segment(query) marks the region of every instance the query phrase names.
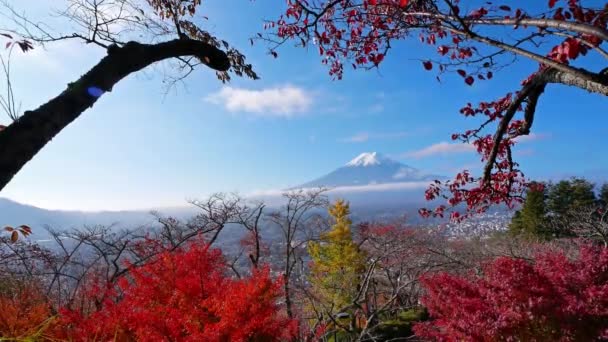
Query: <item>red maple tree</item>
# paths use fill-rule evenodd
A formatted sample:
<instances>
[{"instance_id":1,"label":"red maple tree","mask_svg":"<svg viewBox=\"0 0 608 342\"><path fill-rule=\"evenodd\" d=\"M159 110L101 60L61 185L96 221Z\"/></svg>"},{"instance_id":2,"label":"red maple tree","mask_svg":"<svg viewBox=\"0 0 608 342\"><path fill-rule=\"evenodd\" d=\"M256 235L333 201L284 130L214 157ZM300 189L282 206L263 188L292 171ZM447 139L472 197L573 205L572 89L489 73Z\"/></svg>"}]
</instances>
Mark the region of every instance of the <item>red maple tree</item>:
<instances>
[{"instance_id":1,"label":"red maple tree","mask_svg":"<svg viewBox=\"0 0 608 342\"><path fill-rule=\"evenodd\" d=\"M493 204L503 203L512 206L521 200L530 183L512 157L512 147L520 136L530 134L538 101L548 84L556 83L577 87L597 94L608 95L608 76L602 71L593 71L593 65L584 65L582 57L592 53L608 60L608 53L600 47L607 38L608 7L604 4L584 5L582 0L549 0L544 11L534 10L538 3L504 0L500 2L445 0L288 0L287 11L277 20L268 22L266 26L274 31L265 38L273 43L271 53L277 57L275 48L292 39L302 46L315 44L333 78L342 79L345 63L356 69L378 67L389 53L394 41L418 37L421 43L436 47L438 59L427 58L421 61L424 69L458 73L467 85L493 78L494 73L510 65L518 57L538 62L538 70L524 79L521 88L496 100L466 105L459 111L465 116L483 117L483 123L475 129L453 134L451 139L474 145L485 164L483 175L476 177L466 170L460 173L451 181L432 183L426 194L427 199L444 198L448 203L431 210L423 209L419 212L424 216L443 216L446 210L464 203L467 207L467 214L484 211ZM493 135L484 131L492 124L497 124ZM451 218L458 219L465 217L453 209ZM512 27L511 32L495 28Z\"/></svg>"},{"instance_id":2,"label":"red maple tree","mask_svg":"<svg viewBox=\"0 0 608 342\"><path fill-rule=\"evenodd\" d=\"M282 282L271 280L268 268L257 268L249 278L233 279L225 275L226 265L219 250L212 250L200 241L180 251L162 253L147 265L130 270L128 277L122 277L117 286L93 287L89 295L96 298L105 298L98 305L99 309L89 313L77 310L62 309L58 324L59 328L58 337L73 340L105 340L109 339L123 341L135 340L148 341L277 341L290 338L294 332L295 322L286 318L278 304ZM102 297L99 291L105 291Z\"/></svg>"},{"instance_id":3,"label":"red maple tree","mask_svg":"<svg viewBox=\"0 0 608 342\"><path fill-rule=\"evenodd\" d=\"M452 341L472 340L477 341L495 341L498 335L504 340L543 341L592 341L608 337L608 249L583 245L577 258L569 258L560 252L546 252L538 255L534 262L506 257L498 258L486 266L482 276L467 277L442 273L422 277L422 284L427 293L422 301L432 315L433 321L418 324L413 328L418 336L429 340Z\"/></svg>"}]
</instances>

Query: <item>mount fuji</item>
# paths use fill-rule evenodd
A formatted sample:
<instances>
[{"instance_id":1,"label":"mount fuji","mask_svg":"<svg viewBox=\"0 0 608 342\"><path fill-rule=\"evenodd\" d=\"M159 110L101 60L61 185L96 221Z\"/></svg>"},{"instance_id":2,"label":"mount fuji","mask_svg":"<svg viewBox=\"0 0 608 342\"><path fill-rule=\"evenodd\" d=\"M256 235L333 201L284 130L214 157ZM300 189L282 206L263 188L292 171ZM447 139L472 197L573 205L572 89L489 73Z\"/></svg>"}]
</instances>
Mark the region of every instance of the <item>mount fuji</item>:
<instances>
[{"instance_id":1,"label":"mount fuji","mask_svg":"<svg viewBox=\"0 0 608 342\"><path fill-rule=\"evenodd\" d=\"M430 174L426 174L417 169L391 159L377 152L367 152L361 154L343 166L333 171L326 175L312 181L303 184L298 187L303 188L320 187L318 186L331 187L360 186L393 183L420 182L431 181L438 179L444 179L447 177Z\"/></svg>"}]
</instances>

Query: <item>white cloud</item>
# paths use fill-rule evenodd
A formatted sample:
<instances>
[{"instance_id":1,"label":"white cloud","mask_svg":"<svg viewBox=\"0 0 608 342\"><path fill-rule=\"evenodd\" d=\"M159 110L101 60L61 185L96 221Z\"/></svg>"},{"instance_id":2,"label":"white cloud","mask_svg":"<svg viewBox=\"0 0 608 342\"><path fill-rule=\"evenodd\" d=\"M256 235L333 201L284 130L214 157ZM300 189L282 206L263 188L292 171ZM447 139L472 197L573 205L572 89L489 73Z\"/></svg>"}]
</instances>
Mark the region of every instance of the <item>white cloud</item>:
<instances>
[{"instance_id":1,"label":"white cloud","mask_svg":"<svg viewBox=\"0 0 608 342\"><path fill-rule=\"evenodd\" d=\"M456 143L440 142L435 144L428 146L419 150L407 152L405 155L406 157L421 158L437 155L444 155L458 153L466 153L470 152L475 151L475 147L473 145L464 143Z\"/></svg>"},{"instance_id":2,"label":"white cloud","mask_svg":"<svg viewBox=\"0 0 608 342\"><path fill-rule=\"evenodd\" d=\"M226 86L219 91L206 97L205 101L222 106L227 110L231 112L243 112L252 113L263 116L288 117L307 112L310 108L313 102L312 95L307 91L298 87L289 85L285 86L255 90Z\"/></svg>"},{"instance_id":3,"label":"white cloud","mask_svg":"<svg viewBox=\"0 0 608 342\"><path fill-rule=\"evenodd\" d=\"M377 191L405 190L425 189L433 182L427 181L421 181L419 182L401 182L389 183L371 184L359 186L345 186L334 188L329 192L342 193L362 192Z\"/></svg>"},{"instance_id":4,"label":"white cloud","mask_svg":"<svg viewBox=\"0 0 608 342\"><path fill-rule=\"evenodd\" d=\"M421 158L439 155L446 155L460 153L474 152L477 149L472 144L464 143L450 143L443 141L418 150L408 152L403 155L405 157ZM545 139L549 135L532 133L528 135L518 137L514 140L519 143L525 143Z\"/></svg>"},{"instance_id":5,"label":"white cloud","mask_svg":"<svg viewBox=\"0 0 608 342\"><path fill-rule=\"evenodd\" d=\"M346 186L342 186L331 188L327 193L328 195L337 194L359 193L372 192L394 191L399 190L415 190L426 189L433 182L429 181L422 181L418 182L403 182L385 183L361 185ZM272 189L274 190L269 190L255 191L247 195L247 197L257 198L260 197L279 197L288 190ZM307 188L303 188L302 190L307 190Z\"/></svg>"},{"instance_id":6,"label":"white cloud","mask_svg":"<svg viewBox=\"0 0 608 342\"><path fill-rule=\"evenodd\" d=\"M530 134L517 137L514 140L519 143L524 143L533 141L542 140L548 138L549 136L548 134L538 133L530 133Z\"/></svg>"}]
</instances>

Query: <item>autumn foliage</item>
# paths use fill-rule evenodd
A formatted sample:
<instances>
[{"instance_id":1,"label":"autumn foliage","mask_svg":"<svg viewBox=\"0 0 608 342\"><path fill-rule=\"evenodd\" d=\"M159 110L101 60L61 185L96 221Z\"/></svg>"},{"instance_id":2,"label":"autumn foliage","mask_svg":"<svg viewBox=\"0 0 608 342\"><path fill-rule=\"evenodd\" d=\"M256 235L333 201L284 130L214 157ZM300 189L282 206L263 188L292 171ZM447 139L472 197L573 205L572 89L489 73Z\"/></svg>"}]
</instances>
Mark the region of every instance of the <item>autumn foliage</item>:
<instances>
[{"instance_id":1,"label":"autumn foliage","mask_svg":"<svg viewBox=\"0 0 608 342\"><path fill-rule=\"evenodd\" d=\"M350 208L348 203L343 200L337 200L328 210L335 223L329 231L321 236L320 242L309 243L308 249L311 259L310 281L316 295L322 302L321 306L326 307L329 312L335 313L343 310L351 304L355 296L358 283L365 268L365 255L353 240L351 231Z\"/></svg>"},{"instance_id":2,"label":"autumn foliage","mask_svg":"<svg viewBox=\"0 0 608 342\"><path fill-rule=\"evenodd\" d=\"M51 307L42 294L39 288L33 284L25 282L16 282L4 279L2 282L2 287L0 295L0 336L4 338L13 338L18 339L36 335L43 331L46 325L52 321Z\"/></svg>"},{"instance_id":3,"label":"autumn foliage","mask_svg":"<svg viewBox=\"0 0 608 342\"><path fill-rule=\"evenodd\" d=\"M486 266L482 276L467 277L441 273L423 277L422 283L428 294L422 299L434 320L419 324L414 328L418 336L432 340L451 341L473 340L478 341L495 341L497 336L505 340L530 341L590 341L608 338L608 249L583 245L577 258L569 258L561 252L547 252L539 254L533 262L507 257L498 258Z\"/></svg>"},{"instance_id":4,"label":"autumn foliage","mask_svg":"<svg viewBox=\"0 0 608 342\"><path fill-rule=\"evenodd\" d=\"M61 310L60 337L78 341L96 340L141 341L276 341L289 338L293 333L294 323L281 314L277 301L280 291L281 282L272 280L266 267L255 271L251 277L244 279L232 279L225 274L225 263L219 250L214 250L199 242L192 244L186 249L177 252L160 254L156 259L142 267L132 269L128 278L123 278L116 287L108 288L99 309L90 313L77 310ZM99 293L90 293L92 297L100 298Z\"/></svg>"}]
</instances>

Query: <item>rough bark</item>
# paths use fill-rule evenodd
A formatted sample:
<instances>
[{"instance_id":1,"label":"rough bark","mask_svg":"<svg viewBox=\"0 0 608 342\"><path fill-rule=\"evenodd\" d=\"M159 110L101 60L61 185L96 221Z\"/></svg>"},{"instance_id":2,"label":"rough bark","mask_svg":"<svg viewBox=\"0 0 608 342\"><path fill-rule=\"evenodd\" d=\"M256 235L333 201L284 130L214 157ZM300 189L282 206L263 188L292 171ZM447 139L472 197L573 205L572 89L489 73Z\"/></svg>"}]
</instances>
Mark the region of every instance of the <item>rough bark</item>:
<instances>
[{"instance_id":1,"label":"rough bark","mask_svg":"<svg viewBox=\"0 0 608 342\"><path fill-rule=\"evenodd\" d=\"M152 45L130 42L121 47L114 46L108 50L108 54L95 66L73 83L68 84L67 89L57 96L33 111L26 111L23 116L0 132L0 190L2 190L18 171L40 151L49 141L87 109L93 106L101 94L111 91L112 87L121 80L130 74L138 71L154 63L171 58L185 56L194 56L198 58L210 68L220 71L227 71L230 67L230 63L226 53L204 42L187 39L177 39Z\"/></svg>"}]
</instances>

